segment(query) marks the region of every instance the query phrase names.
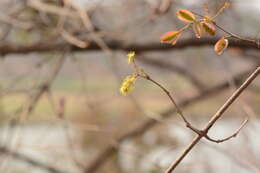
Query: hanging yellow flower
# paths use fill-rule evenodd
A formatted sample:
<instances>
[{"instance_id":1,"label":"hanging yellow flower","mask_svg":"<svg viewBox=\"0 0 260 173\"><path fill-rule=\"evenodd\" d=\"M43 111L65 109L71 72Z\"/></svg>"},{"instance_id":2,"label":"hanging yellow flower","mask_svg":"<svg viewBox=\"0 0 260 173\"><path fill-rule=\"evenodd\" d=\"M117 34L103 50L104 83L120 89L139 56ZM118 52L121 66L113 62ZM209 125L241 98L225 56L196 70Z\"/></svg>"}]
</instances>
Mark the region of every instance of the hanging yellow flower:
<instances>
[{"instance_id":1,"label":"hanging yellow flower","mask_svg":"<svg viewBox=\"0 0 260 173\"><path fill-rule=\"evenodd\" d=\"M137 74L133 74L128 76L123 80L121 87L120 88L120 92L122 95L126 95L130 92L131 92L134 87L135 82L137 78Z\"/></svg>"}]
</instances>

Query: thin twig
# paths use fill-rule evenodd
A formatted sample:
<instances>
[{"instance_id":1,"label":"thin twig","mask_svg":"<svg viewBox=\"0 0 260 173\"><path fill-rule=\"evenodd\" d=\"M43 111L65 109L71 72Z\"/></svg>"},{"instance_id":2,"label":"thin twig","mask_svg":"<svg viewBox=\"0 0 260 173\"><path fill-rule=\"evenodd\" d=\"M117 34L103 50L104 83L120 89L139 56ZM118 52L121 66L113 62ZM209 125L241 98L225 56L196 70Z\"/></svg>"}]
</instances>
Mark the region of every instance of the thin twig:
<instances>
[{"instance_id":1,"label":"thin twig","mask_svg":"<svg viewBox=\"0 0 260 173\"><path fill-rule=\"evenodd\" d=\"M81 40L74 36L65 30L63 29L62 28L61 35L65 40L74 45L80 48L86 48L88 46L88 42L84 41Z\"/></svg>"},{"instance_id":2,"label":"thin twig","mask_svg":"<svg viewBox=\"0 0 260 173\"><path fill-rule=\"evenodd\" d=\"M52 166L36 160L36 159L28 157L29 156L13 151L12 151L7 148L3 146L0 146L0 155L4 155L3 154L11 156L13 159L21 161L46 171L50 173L66 173L66 171L60 170Z\"/></svg>"},{"instance_id":3,"label":"thin twig","mask_svg":"<svg viewBox=\"0 0 260 173\"><path fill-rule=\"evenodd\" d=\"M236 137L241 130L247 123L249 120L249 118L247 117L236 131L231 135L225 138L221 139L214 139L212 138L207 135L205 135L205 138L212 142L219 143L225 142L226 141L232 138Z\"/></svg>"},{"instance_id":4,"label":"thin twig","mask_svg":"<svg viewBox=\"0 0 260 173\"><path fill-rule=\"evenodd\" d=\"M226 30L215 22L213 22L213 24L224 32L228 34L232 37L237 39L241 41L245 41L254 43L258 45L258 41L253 39L249 39L243 38L237 35L238 34L231 33L231 32Z\"/></svg>"},{"instance_id":5,"label":"thin twig","mask_svg":"<svg viewBox=\"0 0 260 173\"><path fill-rule=\"evenodd\" d=\"M32 99L31 97L30 101L26 107L25 112L20 116L21 120L26 120L28 117L33 111L36 105L40 99L43 94L49 89L52 83L55 79L63 66L64 62L65 62L67 50L62 49L65 51L57 58L57 62L50 73L50 74L46 80L41 83L38 89L34 95L33 93Z\"/></svg>"},{"instance_id":6,"label":"thin twig","mask_svg":"<svg viewBox=\"0 0 260 173\"><path fill-rule=\"evenodd\" d=\"M166 94L169 98L176 109L176 111L181 117L185 123L187 125L185 126L191 129L191 130L198 134L202 133L200 132L201 131L197 129L191 125L191 124L184 115L182 111L170 93L167 89L157 82L150 77L151 76L146 75L145 76L141 76L141 77L150 81L162 89Z\"/></svg>"},{"instance_id":7,"label":"thin twig","mask_svg":"<svg viewBox=\"0 0 260 173\"><path fill-rule=\"evenodd\" d=\"M62 16L68 16L74 18L78 18L76 12L67 9L45 3L44 3L40 0L29 0L28 2L28 6L29 6L38 10L41 11L48 13L56 14Z\"/></svg>"},{"instance_id":8,"label":"thin twig","mask_svg":"<svg viewBox=\"0 0 260 173\"><path fill-rule=\"evenodd\" d=\"M23 22L11 16L0 14L0 22L6 23L16 27L19 28L26 30L30 29L30 27L31 29L33 25L32 24L27 22Z\"/></svg>"},{"instance_id":9,"label":"thin twig","mask_svg":"<svg viewBox=\"0 0 260 173\"><path fill-rule=\"evenodd\" d=\"M159 58L155 60L155 59L148 58L142 55L139 55L140 59L139 57L138 60L143 62L154 67L156 67L160 69L160 70L164 70L173 72L178 74L182 76L190 82L197 90L201 92L205 89L205 85L201 82L199 78L195 76L193 72L188 69L177 65L169 62L164 62L160 60L164 58Z\"/></svg>"}]
</instances>

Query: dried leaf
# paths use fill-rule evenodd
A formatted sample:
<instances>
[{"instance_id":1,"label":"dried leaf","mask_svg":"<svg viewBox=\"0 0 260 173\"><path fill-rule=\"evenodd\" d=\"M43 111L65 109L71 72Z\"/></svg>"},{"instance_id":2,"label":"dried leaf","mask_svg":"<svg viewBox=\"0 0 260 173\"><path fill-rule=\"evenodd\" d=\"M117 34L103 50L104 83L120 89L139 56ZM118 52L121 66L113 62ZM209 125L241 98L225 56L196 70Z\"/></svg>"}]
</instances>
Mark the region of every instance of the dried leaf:
<instances>
[{"instance_id":1,"label":"dried leaf","mask_svg":"<svg viewBox=\"0 0 260 173\"><path fill-rule=\"evenodd\" d=\"M161 43L166 43L170 44L175 45L181 34L181 32L177 31L172 31L168 32L163 35L162 35L160 39Z\"/></svg>"},{"instance_id":2,"label":"dried leaf","mask_svg":"<svg viewBox=\"0 0 260 173\"><path fill-rule=\"evenodd\" d=\"M176 14L179 19L179 20L190 23L191 22L197 21L196 20L196 19L193 13L187 10L183 9L184 10L179 10Z\"/></svg>"},{"instance_id":3,"label":"dried leaf","mask_svg":"<svg viewBox=\"0 0 260 173\"><path fill-rule=\"evenodd\" d=\"M228 46L228 40L223 37L219 40L218 41L215 45L214 48L215 52L219 55L221 55Z\"/></svg>"},{"instance_id":4,"label":"dried leaf","mask_svg":"<svg viewBox=\"0 0 260 173\"><path fill-rule=\"evenodd\" d=\"M216 30L215 26L211 23L207 22L202 22L202 26L205 32L212 36L214 36L216 34Z\"/></svg>"}]
</instances>

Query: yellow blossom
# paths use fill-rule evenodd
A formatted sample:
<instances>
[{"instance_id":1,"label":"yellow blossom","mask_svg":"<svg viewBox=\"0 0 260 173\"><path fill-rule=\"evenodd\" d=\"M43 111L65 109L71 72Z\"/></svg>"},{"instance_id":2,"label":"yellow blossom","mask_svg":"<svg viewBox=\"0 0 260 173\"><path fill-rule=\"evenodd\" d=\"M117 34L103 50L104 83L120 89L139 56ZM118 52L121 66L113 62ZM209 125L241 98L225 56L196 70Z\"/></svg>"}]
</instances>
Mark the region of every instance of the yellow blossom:
<instances>
[{"instance_id":1,"label":"yellow blossom","mask_svg":"<svg viewBox=\"0 0 260 173\"><path fill-rule=\"evenodd\" d=\"M133 51L131 52L129 52L127 56L128 58L128 62L129 64L133 62L134 60L135 52Z\"/></svg>"},{"instance_id":2,"label":"yellow blossom","mask_svg":"<svg viewBox=\"0 0 260 173\"><path fill-rule=\"evenodd\" d=\"M123 81L121 86L120 88L120 92L122 95L126 95L134 88L134 84L137 78L137 75L135 74L134 74L127 76Z\"/></svg>"}]
</instances>

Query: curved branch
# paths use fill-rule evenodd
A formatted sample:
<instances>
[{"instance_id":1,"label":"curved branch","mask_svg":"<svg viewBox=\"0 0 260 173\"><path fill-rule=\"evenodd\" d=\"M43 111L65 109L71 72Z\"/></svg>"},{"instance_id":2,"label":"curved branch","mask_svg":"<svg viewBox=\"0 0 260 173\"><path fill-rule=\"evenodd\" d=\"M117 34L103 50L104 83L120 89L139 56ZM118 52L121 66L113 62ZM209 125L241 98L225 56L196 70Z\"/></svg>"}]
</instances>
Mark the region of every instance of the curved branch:
<instances>
[{"instance_id":1,"label":"curved branch","mask_svg":"<svg viewBox=\"0 0 260 173\"><path fill-rule=\"evenodd\" d=\"M143 78L151 82L156 85L163 90L163 91L168 97L171 101L175 108L177 113L181 116L182 119L185 123L186 127L187 127L199 135L200 135L201 131L194 127L193 127L189 121L187 119L183 113L183 112L180 107L175 100L168 90L163 86L151 78L150 76L146 75L144 76L140 76Z\"/></svg>"},{"instance_id":2,"label":"curved branch","mask_svg":"<svg viewBox=\"0 0 260 173\"><path fill-rule=\"evenodd\" d=\"M225 142L226 141L232 138L236 137L241 130L247 123L249 121L248 117L247 117L236 131L231 135L225 138L221 139L214 139L210 137L206 134L204 137L208 140L212 142L219 143Z\"/></svg>"}]
</instances>

